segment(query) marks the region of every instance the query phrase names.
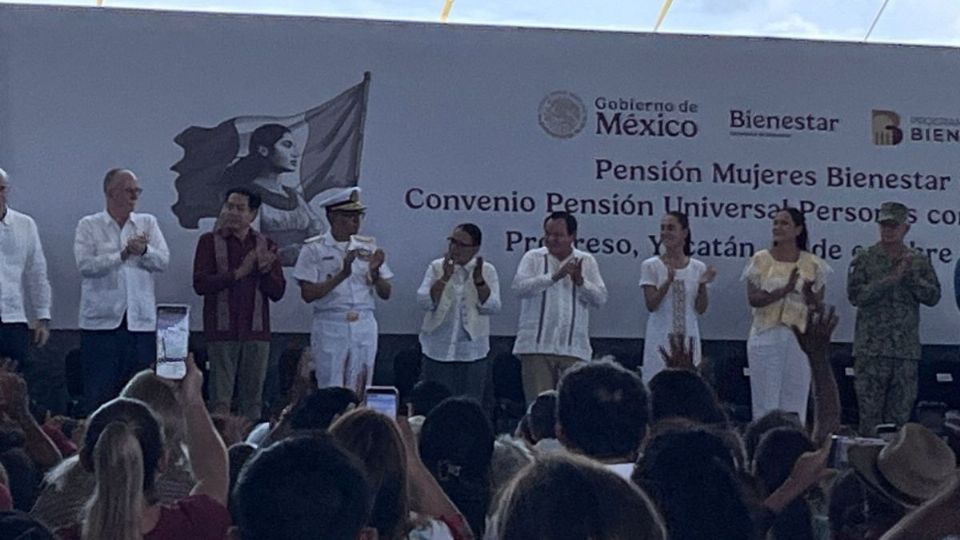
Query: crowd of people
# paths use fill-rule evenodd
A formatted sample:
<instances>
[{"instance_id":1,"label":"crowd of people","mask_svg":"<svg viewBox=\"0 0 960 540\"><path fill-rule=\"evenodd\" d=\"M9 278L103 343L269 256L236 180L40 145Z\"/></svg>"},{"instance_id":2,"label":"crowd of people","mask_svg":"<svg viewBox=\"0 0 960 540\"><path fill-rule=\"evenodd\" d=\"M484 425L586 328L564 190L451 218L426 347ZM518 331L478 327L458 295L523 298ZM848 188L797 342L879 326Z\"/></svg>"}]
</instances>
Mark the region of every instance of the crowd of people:
<instances>
[{"instance_id":1,"label":"crowd of people","mask_svg":"<svg viewBox=\"0 0 960 540\"><path fill-rule=\"evenodd\" d=\"M595 360L590 341L590 312L606 304L607 293L597 259L576 248L577 218L561 211L545 218L543 245L523 254L510 288L522 304L513 352L519 359L526 411L513 430L497 434L481 401L489 381L490 317L502 307L497 269L481 257L482 230L469 222L453 228L445 255L429 263L416 298L423 311L421 380L402 399L398 414L389 416L365 406L377 351L376 301L390 299L392 274L382 247L359 233L365 209L357 187L338 191L322 203L330 229L280 253L276 242L256 225L265 187L229 186L214 230L200 236L195 250L193 286L202 299L208 382L190 354L183 378L163 378L151 368L156 352L154 279L167 265L170 253L154 216L134 212L141 190L134 172L113 168L103 179L106 209L79 221L74 252L81 277L80 324L84 391L83 418L37 417L18 365L49 338L51 296L39 233L31 218L8 207L9 177L0 169L0 400L0 538L123 539L605 539L960 539L959 417L935 426L913 422L919 357L919 305L936 305L941 289L927 256L905 245L909 210L900 203L883 203L879 213L880 242L858 253L848 272L847 297L857 309L855 349L859 425L842 426L840 396L828 355L838 316L823 300L829 266L808 250L809 232L803 213L788 207L774 214L771 246L754 254L741 275L753 316L748 345L753 421L743 426L732 420L704 375L698 316L706 312L716 269L690 256L691 225L684 213L670 212L660 222L660 253L642 263L640 285L649 315L639 373L609 359ZM270 305L286 294L285 261L313 315L310 344L298 360L285 390L288 404L276 418L263 413L262 394L270 347ZM250 140L259 179L284 168L283 132ZM894 424L895 431L880 439L879 424Z\"/></svg>"}]
</instances>

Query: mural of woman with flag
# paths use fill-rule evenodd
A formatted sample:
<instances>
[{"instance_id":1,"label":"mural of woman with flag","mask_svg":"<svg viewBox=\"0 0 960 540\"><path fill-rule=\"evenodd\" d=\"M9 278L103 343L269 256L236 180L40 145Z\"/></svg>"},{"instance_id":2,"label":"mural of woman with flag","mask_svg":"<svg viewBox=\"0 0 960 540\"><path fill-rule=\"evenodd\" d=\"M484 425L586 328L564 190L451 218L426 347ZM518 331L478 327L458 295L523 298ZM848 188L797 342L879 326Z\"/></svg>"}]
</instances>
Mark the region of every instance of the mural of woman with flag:
<instances>
[{"instance_id":1,"label":"mural of woman with flag","mask_svg":"<svg viewBox=\"0 0 960 540\"><path fill-rule=\"evenodd\" d=\"M251 135L247 154L226 169L222 180L227 188L242 187L250 190L260 196L263 204L259 213L259 230L277 244L279 257L283 266L292 266L296 261L300 247L305 239L323 233L323 221L304 199L299 190L281 183L279 176L284 173L293 172L297 169L300 153L291 131L286 126L271 123L263 125L255 129Z\"/></svg>"},{"instance_id":2,"label":"mural of woman with flag","mask_svg":"<svg viewBox=\"0 0 960 540\"><path fill-rule=\"evenodd\" d=\"M184 157L170 168L180 174L174 182L179 198L172 208L183 228L197 229L201 218L217 218L223 196L232 187L243 187L253 191L262 197L259 230L278 245L281 261L284 266L293 266L305 239L322 232L323 224L320 214L309 203L318 194L328 189L357 186L358 182L364 123L370 77L369 71L361 82L328 101L302 113L286 117L242 116L227 120L212 128L191 126L176 136L173 141L184 149ZM299 183L292 186L281 181L281 175L295 172L299 167ZM302 153L293 134L304 128L308 131Z\"/></svg>"}]
</instances>

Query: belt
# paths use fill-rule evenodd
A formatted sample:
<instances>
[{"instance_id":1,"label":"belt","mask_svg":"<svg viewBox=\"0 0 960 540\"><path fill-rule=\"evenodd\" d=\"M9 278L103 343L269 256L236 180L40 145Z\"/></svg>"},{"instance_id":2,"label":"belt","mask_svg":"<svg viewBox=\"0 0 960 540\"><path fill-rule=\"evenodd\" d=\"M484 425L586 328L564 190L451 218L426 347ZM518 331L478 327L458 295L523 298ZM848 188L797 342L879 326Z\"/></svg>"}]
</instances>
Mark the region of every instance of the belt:
<instances>
[{"instance_id":1,"label":"belt","mask_svg":"<svg viewBox=\"0 0 960 540\"><path fill-rule=\"evenodd\" d=\"M344 321L352 323L360 320L362 315L362 311L352 310L344 312L319 312L314 315L321 320L332 321Z\"/></svg>"}]
</instances>

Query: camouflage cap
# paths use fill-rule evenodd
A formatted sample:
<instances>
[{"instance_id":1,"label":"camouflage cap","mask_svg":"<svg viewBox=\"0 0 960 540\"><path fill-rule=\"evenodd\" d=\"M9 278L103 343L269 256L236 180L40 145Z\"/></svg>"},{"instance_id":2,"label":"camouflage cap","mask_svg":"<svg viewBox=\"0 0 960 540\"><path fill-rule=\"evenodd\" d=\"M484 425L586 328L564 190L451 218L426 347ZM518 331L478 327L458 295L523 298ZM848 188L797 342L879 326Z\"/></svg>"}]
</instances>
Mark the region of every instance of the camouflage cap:
<instances>
[{"instance_id":1,"label":"camouflage cap","mask_svg":"<svg viewBox=\"0 0 960 540\"><path fill-rule=\"evenodd\" d=\"M880 223L892 221L901 224L907 223L908 219L908 208L900 202L885 202L881 204L879 212L877 216L877 222Z\"/></svg>"}]
</instances>

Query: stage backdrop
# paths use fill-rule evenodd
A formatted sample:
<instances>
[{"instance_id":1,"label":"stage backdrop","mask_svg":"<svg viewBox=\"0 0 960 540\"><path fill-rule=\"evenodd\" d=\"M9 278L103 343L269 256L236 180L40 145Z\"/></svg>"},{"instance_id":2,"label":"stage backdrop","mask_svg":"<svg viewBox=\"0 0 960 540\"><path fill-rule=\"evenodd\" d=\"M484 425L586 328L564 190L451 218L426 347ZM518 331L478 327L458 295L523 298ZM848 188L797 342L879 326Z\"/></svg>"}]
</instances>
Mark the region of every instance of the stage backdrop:
<instances>
[{"instance_id":1,"label":"stage backdrop","mask_svg":"<svg viewBox=\"0 0 960 540\"><path fill-rule=\"evenodd\" d=\"M269 228L293 257L304 237L326 228L319 206L329 189L358 184L369 209L362 228L385 249L395 276L393 298L377 308L382 333L416 334L422 317L414 297L428 261L444 253L447 235L457 222L475 222L484 230L483 255L500 270L504 310L492 322L495 335L513 334L519 305L509 286L522 252L536 245L546 213L568 209L580 219L580 248L596 254L611 297L592 317L592 334L599 337L640 337L646 317L638 282L640 262L655 253L659 221L667 210L682 210L690 215L696 256L720 270L701 329L706 339L746 339L750 318L740 274L752 252L769 246L773 210L786 202L806 210L813 250L831 264L826 301L838 305L842 319L838 340L851 340L854 314L844 289L852 252L877 240L876 210L882 201L897 200L909 205L914 226L908 238L929 252L944 289L939 306L922 312L924 342L957 343L960 324L951 277L960 251L960 56L955 49L780 40L550 30L324 19L0 5L0 163L12 176L11 206L35 216L50 265L56 328L76 328L79 282L71 247L78 218L103 209L102 176L110 167L129 167L139 175L144 191L139 210L156 215L172 251L169 269L158 277L159 300L201 305L190 284L196 237L211 228L220 192L229 181L258 183L276 194L268 200ZM246 154L256 128L277 123L290 131L287 160L229 173ZM311 314L291 280L286 297L273 311L276 331L308 331Z\"/></svg>"}]
</instances>

